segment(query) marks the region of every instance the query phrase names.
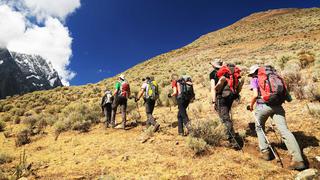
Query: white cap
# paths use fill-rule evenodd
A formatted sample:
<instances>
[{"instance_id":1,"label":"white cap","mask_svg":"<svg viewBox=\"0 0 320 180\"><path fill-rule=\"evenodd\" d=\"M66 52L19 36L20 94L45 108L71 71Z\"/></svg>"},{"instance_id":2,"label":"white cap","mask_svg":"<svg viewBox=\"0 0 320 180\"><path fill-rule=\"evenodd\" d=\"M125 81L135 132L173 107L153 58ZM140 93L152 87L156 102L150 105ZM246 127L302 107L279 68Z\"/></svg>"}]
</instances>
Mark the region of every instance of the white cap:
<instances>
[{"instance_id":1,"label":"white cap","mask_svg":"<svg viewBox=\"0 0 320 180\"><path fill-rule=\"evenodd\" d=\"M250 67L248 76L250 76L256 72L259 68L259 65L255 64L256 65L253 65Z\"/></svg>"},{"instance_id":2,"label":"white cap","mask_svg":"<svg viewBox=\"0 0 320 180\"><path fill-rule=\"evenodd\" d=\"M123 80L125 79L125 75L124 74L120 74L119 77L120 78Z\"/></svg>"}]
</instances>

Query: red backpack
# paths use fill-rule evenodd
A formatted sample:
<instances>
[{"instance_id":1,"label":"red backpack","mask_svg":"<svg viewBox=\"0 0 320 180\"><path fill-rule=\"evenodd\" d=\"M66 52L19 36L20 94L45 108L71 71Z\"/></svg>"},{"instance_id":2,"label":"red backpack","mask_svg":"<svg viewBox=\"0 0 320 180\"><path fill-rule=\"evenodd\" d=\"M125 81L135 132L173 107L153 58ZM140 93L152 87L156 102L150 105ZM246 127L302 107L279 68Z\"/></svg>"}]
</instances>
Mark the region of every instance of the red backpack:
<instances>
[{"instance_id":1,"label":"red backpack","mask_svg":"<svg viewBox=\"0 0 320 180\"><path fill-rule=\"evenodd\" d=\"M118 94L118 95L123 97L128 98L130 90L130 87L128 82L126 81L120 81L121 86L119 91Z\"/></svg>"},{"instance_id":2,"label":"red backpack","mask_svg":"<svg viewBox=\"0 0 320 180\"><path fill-rule=\"evenodd\" d=\"M271 66L267 66L263 67L258 68L258 80L260 101L263 103L270 105L280 105L285 101L286 97L286 91L287 89L284 80L277 73L275 69Z\"/></svg>"},{"instance_id":3,"label":"red backpack","mask_svg":"<svg viewBox=\"0 0 320 180\"><path fill-rule=\"evenodd\" d=\"M239 80L241 77L240 72L241 74L241 69L236 66L232 64L230 64L226 66L222 66L217 72L217 76L219 79L223 76L226 77L227 83L227 84L223 90L223 91L227 91L226 90L231 92L230 95L234 95L233 96L235 99L239 97L240 90L239 85Z\"/></svg>"}]
</instances>

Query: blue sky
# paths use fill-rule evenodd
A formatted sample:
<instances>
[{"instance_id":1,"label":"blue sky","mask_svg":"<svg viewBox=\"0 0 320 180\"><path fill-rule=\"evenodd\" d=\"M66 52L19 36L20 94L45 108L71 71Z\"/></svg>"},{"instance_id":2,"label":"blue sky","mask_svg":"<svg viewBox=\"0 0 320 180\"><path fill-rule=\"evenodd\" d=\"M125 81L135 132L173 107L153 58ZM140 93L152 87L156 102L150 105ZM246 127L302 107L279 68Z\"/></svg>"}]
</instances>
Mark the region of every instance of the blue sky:
<instances>
[{"instance_id":1,"label":"blue sky","mask_svg":"<svg viewBox=\"0 0 320 180\"><path fill-rule=\"evenodd\" d=\"M179 48L192 42L200 36L227 26L248 15L255 12L279 8L296 8L319 7L320 0L226 0L218 2L211 0L81 0L81 7L72 15L67 19L66 24L70 31L73 38L73 42L72 46L73 54L69 68L78 74L70 81L70 85L80 85L90 83L94 83L122 72L131 67L154 56Z\"/></svg>"}]
</instances>

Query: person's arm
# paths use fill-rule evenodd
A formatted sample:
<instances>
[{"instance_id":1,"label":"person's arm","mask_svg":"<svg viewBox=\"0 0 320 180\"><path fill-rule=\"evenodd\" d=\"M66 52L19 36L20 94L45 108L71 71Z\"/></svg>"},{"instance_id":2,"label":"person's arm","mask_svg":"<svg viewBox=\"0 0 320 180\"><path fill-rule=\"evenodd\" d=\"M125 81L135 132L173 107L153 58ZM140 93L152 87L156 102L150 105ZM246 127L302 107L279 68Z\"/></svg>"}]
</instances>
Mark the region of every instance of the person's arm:
<instances>
[{"instance_id":1,"label":"person's arm","mask_svg":"<svg viewBox=\"0 0 320 180\"><path fill-rule=\"evenodd\" d=\"M215 80L213 79L211 79L211 90L212 100L212 104L215 104L216 100L216 91L215 86L216 88Z\"/></svg>"},{"instance_id":2,"label":"person's arm","mask_svg":"<svg viewBox=\"0 0 320 180\"><path fill-rule=\"evenodd\" d=\"M145 90L143 89L145 88L141 88L141 89L136 100L137 101L141 100L140 99L143 95Z\"/></svg>"},{"instance_id":3,"label":"person's arm","mask_svg":"<svg viewBox=\"0 0 320 180\"><path fill-rule=\"evenodd\" d=\"M224 76L220 77L220 78L218 82L215 87L216 92L221 92L226 82L226 78Z\"/></svg>"},{"instance_id":4,"label":"person's arm","mask_svg":"<svg viewBox=\"0 0 320 180\"><path fill-rule=\"evenodd\" d=\"M113 96L116 96L120 88L120 83L118 81L115 86L115 90L114 91Z\"/></svg>"},{"instance_id":5,"label":"person's arm","mask_svg":"<svg viewBox=\"0 0 320 180\"><path fill-rule=\"evenodd\" d=\"M179 86L178 82L176 87L175 85L173 88L173 93L171 94L172 98L173 96L177 96L178 94L177 87Z\"/></svg>"},{"instance_id":6,"label":"person's arm","mask_svg":"<svg viewBox=\"0 0 320 180\"><path fill-rule=\"evenodd\" d=\"M258 89L253 89L253 94L250 105L250 111L253 111L253 108L255 104L258 97Z\"/></svg>"},{"instance_id":7,"label":"person's arm","mask_svg":"<svg viewBox=\"0 0 320 180\"><path fill-rule=\"evenodd\" d=\"M101 106L102 112L104 112L104 108L103 105L104 107L104 103L106 96L106 95L104 95L101 102Z\"/></svg>"}]
</instances>

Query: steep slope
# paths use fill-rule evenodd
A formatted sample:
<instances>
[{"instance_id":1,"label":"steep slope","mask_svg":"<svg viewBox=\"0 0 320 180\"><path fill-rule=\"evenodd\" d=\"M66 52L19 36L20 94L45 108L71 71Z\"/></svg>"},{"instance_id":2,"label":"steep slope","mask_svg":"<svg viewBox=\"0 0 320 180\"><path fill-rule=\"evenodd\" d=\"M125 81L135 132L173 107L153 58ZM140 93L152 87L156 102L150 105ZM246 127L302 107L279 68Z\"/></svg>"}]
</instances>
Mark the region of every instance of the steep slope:
<instances>
[{"instance_id":1,"label":"steep slope","mask_svg":"<svg viewBox=\"0 0 320 180\"><path fill-rule=\"evenodd\" d=\"M6 49L0 49L1 55L0 74L1 72L1 91L0 98L4 98L7 96L11 96L17 94L22 94L38 90L46 90L54 88L59 86L63 86L59 77L58 73L55 71L50 63L48 64L42 57L34 55L20 54L21 53L10 52Z\"/></svg>"},{"instance_id":2,"label":"steep slope","mask_svg":"<svg viewBox=\"0 0 320 180\"><path fill-rule=\"evenodd\" d=\"M8 138L0 136L0 141L3 151L10 152L15 161L0 166L6 175L13 174L13 167L19 163L19 156L25 148L28 159L28 163L32 163L33 178L38 177L45 179L65 178L70 179L91 179L100 177L130 179L275 179L292 179L298 173L281 168L275 161L267 162L260 159L258 155L257 139L250 131L247 124L253 122L251 113L244 111L250 97L249 84L247 79L242 94L241 101L235 103L232 111L235 129L245 136L244 153L227 148L223 146L212 147L202 156L196 156L187 146L185 138L177 136L176 121L176 108L166 96L170 88L170 77L172 73L185 74L191 74L195 83L196 101L190 105L188 111L191 121L207 119L218 119L210 104L209 85L208 75L210 71L209 62L215 58L220 58L225 61L238 64L242 69L245 77L246 69L253 64L272 64L281 72L289 83L294 97L294 102L284 104L287 114L288 127L293 132L302 148L307 161L310 167L320 168L320 163L314 158L319 155L320 123L319 116L314 116L310 110L310 102L316 94L320 92L319 84L320 80L320 30L319 7L309 9L282 9L256 13L245 18L225 28L202 36L189 45L158 56L139 64L124 72L129 81L134 92L140 89L141 77L154 76L161 86L160 101L155 110L155 116L161 125L161 131L144 144L140 140L144 127L139 125L126 131L114 129L105 129L102 124L94 126L86 133L79 133L75 131L63 132L67 129L76 129L80 126L67 127L72 119L78 119L79 123L92 121L100 118L101 122L99 102L104 90L113 87L116 77L106 79L96 84L90 84L83 86L58 88L47 91L36 92L0 101L0 117L6 117L7 124L6 133ZM15 138L20 130L30 126L30 119L39 122L45 122L53 127L49 126L41 133L31 137L31 143L21 147L15 147ZM275 143L286 168L290 160L290 156L270 127L268 122L267 134L271 142ZM130 99L128 117L129 123L135 120L143 121L146 119L142 102L138 106ZM55 140L57 129L62 132L56 142ZM25 124L15 124L19 119ZM143 118L137 118L137 114L141 114ZM82 115L76 117L77 112ZM88 116L89 120L82 118Z\"/></svg>"}]
</instances>

